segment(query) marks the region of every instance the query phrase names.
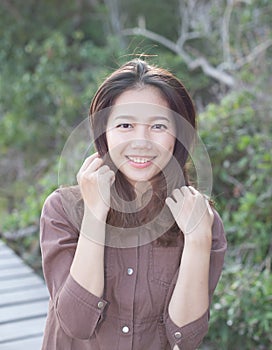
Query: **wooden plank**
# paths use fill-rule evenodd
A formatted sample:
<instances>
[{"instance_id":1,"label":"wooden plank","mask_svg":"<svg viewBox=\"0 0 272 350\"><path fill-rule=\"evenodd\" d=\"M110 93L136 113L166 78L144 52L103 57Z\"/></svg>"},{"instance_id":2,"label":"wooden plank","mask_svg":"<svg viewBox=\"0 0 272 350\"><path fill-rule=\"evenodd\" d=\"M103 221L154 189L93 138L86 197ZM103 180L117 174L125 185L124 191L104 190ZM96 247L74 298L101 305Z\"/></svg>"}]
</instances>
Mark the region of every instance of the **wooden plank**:
<instances>
[{"instance_id":1,"label":"wooden plank","mask_svg":"<svg viewBox=\"0 0 272 350\"><path fill-rule=\"evenodd\" d=\"M4 324L0 327L0 349L2 349L2 344L5 343L16 340L17 339L28 337L28 338L42 335L42 330L43 330L45 326L46 318L44 317L38 317L40 318L35 318L33 319L15 322Z\"/></svg>"},{"instance_id":2,"label":"wooden plank","mask_svg":"<svg viewBox=\"0 0 272 350\"><path fill-rule=\"evenodd\" d=\"M42 343L42 337L41 336L37 337L28 339L21 340L8 343L1 344L1 350L37 350L41 349Z\"/></svg>"},{"instance_id":3,"label":"wooden plank","mask_svg":"<svg viewBox=\"0 0 272 350\"><path fill-rule=\"evenodd\" d=\"M16 265L24 265L24 263L22 259L13 252L10 248L6 247L4 251L0 252L0 269L4 269L9 266Z\"/></svg>"},{"instance_id":4,"label":"wooden plank","mask_svg":"<svg viewBox=\"0 0 272 350\"><path fill-rule=\"evenodd\" d=\"M3 250L5 250L7 247L5 243L1 240L0 241L0 251Z\"/></svg>"},{"instance_id":5,"label":"wooden plank","mask_svg":"<svg viewBox=\"0 0 272 350\"><path fill-rule=\"evenodd\" d=\"M30 275L34 274L34 272L29 266L21 264L18 268L8 269L1 269L0 272L0 282L1 284L1 280L8 279L16 278L20 278L22 276Z\"/></svg>"},{"instance_id":6,"label":"wooden plank","mask_svg":"<svg viewBox=\"0 0 272 350\"><path fill-rule=\"evenodd\" d=\"M15 269L21 266L22 265L22 261L18 260L17 256L16 258L9 259L3 260L0 262L0 270L14 269L15 267Z\"/></svg>"},{"instance_id":7,"label":"wooden plank","mask_svg":"<svg viewBox=\"0 0 272 350\"><path fill-rule=\"evenodd\" d=\"M43 335L48 307L49 294L43 279L39 276L18 256L7 246L0 240L0 350L17 350L22 349L33 350L37 350L41 348Z\"/></svg>"},{"instance_id":8,"label":"wooden plank","mask_svg":"<svg viewBox=\"0 0 272 350\"><path fill-rule=\"evenodd\" d=\"M2 240L0 242L0 250L4 249L9 248L6 243Z\"/></svg>"},{"instance_id":9,"label":"wooden plank","mask_svg":"<svg viewBox=\"0 0 272 350\"><path fill-rule=\"evenodd\" d=\"M5 249L6 250L1 250L0 253L0 260L5 259L14 258L12 257L16 256L16 254L9 250Z\"/></svg>"},{"instance_id":10,"label":"wooden plank","mask_svg":"<svg viewBox=\"0 0 272 350\"><path fill-rule=\"evenodd\" d=\"M0 270L0 282L3 280L9 279L20 278L20 276L35 275L36 275L35 273L29 266L20 264L16 269L6 269Z\"/></svg>"},{"instance_id":11,"label":"wooden plank","mask_svg":"<svg viewBox=\"0 0 272 350\"><path fill-rule=\"evenodd\" d=\"M31 286L31 288L26 290L15 290L12 292L6 293L2 293L0 296L0 307L7 305L18 304L25 302L35 301L40 300L48 300L49 298L49 293L47 289L44 285L40 285L35 287ZM0 311L1 313L1 308Z\"/></svg>"},{"instance_id":12,"label":"wooden plank","mask_svg":"<svg viewBox=\"0 0 272 350\"><path fill-rule=\"evenodd\" d=\"M17 257L19 260L20 258L12 249L7 246L2 246L0 250L0 258L2 261L2 258Z\"/></svg>"},{"instance_id":13,"label":"wooden plank","mask_svg":"<svg viewBox=\"0 0 272 350\"><path fill-rule=\"evenodd\" d=\"M0 325L4 323L12 322L18 320L36 317L46 315L48 310L48 302L47 300L45 301L39 301L22 304L17 305L5 306L1 307L0 318Z\"/></svg>"},{"instance_id":14,"label":"wooden plank","mask_svg":"<svg viewBox=\"0 0 272 350\"><path fill-rule=\"evenodd\" d=\"M44 283L42 279L38 276L34 275L30 275L23 278L7 280L2 280L0 284L0 295L1 297L1 293L5 293L10 292L24 288L27 289L33 286L37 286L44 285Z\"/></svg>"}]
</instances>

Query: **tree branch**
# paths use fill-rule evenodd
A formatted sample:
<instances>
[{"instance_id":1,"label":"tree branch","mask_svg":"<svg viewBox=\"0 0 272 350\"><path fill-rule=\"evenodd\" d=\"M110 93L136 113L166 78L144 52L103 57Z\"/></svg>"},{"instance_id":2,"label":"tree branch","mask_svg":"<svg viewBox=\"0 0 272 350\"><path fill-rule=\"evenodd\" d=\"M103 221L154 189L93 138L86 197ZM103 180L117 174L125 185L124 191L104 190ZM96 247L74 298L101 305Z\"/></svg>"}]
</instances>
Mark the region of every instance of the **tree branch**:
<instances>
[{"instance_id":1,"label":"tree branch","mask_svg":"<svg viewBox=\"0 0 272 350\"><path fill-rule=\"evenodd\" d=\"M234 78L230 75L222 71L217 68L212 66L206 59L202 57L194 59L188 54L183 50L181 46L166 38L158 34L148 30L144 28L131 28L125 29L122 32L123 35L141 35L147 38L157 42L161 44L169 49L174 52L182 58L187 65L190 70L194 70L200 67L206 75L211 77L224 84L230 87L234 86L236 82Z\"/></svg>"},{"instance_id":2,"label":"tree branch","mask_svg":"<svg viewBox=\"0 0 272 350\"><path fill-rule=\"evenodd\" d=\"M189 65L189 69L194 70L199 67L202 68L203 72L208 76L209 76L222 83L230 87L233 87L236 83L234 78L230 75L210 65L208 61L204 58L199 58L192 61Z\"/></svg>"},{"instance_id":3,"label":"tree branch","mask_svg":"<svg viewBox=\"0 0 272 350\"><path fill-rule=\"evenodd\" d=\"M271 46L272 46L272 39L269 39L256 46L253 50L248 56L238 59L234 65L234 68L237 70L243 67L244 65L249 63L255 60L262 52L266 50Z\"/></svg>"},{"instance_id":4,"label":"tree branch","mask_svg":"<svg viewBox=\"0 0 272 350\"><path fill-rule=\"evenodd\" d=\"M183 54L182 53L179 45L178 45L172 41L158 34L143 28L135 27L137 28L130 28L122 30L122 34L127 36L132 35L141 35L147 38L157 42L161 44L179 55ZM183 58L187 61L188 57Z\"/></svg>"},{"instance_id":5,"label":"tree branch","mask_svg":"<svg viewBox=\"0 0 272 350\"><path fill-rule=\"evenodd\" d=\"M225 65L226 66L232 65L231 64L230 43L229 36L229 26L230 22L231 14L233 10L234 2L234 0L228 0L226 8L224 12L222 24L222 38L223 54Z\"/></svg>"}]
</instances>

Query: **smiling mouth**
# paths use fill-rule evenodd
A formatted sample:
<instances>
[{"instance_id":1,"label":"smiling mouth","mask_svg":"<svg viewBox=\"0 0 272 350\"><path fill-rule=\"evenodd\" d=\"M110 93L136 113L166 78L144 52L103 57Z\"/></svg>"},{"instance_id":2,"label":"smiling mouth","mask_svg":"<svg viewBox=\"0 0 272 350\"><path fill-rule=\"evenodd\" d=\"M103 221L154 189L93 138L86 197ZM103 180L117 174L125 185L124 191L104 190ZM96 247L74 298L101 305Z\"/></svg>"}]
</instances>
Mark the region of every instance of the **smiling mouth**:
<instances>
[{"instance_id":1,"label":"smiling mouth","mask_svg":"<svg viewBox=\"0 0 272 350\"><path fill-rule=\"evenodd\" d=\"M155 159L155 157L140 157L126 156L127 159L132 162L138 164L143 164L148 163Z\"/></svg>"}]
</instances>

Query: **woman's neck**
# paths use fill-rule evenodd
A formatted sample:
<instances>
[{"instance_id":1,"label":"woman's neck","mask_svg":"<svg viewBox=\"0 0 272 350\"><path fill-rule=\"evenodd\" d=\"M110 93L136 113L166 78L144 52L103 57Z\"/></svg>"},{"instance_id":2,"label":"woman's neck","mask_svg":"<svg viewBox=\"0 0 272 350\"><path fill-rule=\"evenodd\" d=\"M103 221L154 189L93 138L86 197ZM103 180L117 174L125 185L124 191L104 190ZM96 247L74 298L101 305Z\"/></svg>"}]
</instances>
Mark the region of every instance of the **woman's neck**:
<instances>
[{"instance_id":1,"label":"woman's neck","mask_svg":"<svg viewBox=\"0 0 272 350\"><path fill-rule=\"evenodd\" d=\"M152 186L150 182L148 181L144 181L146 182L137 182L134 184L134 188L136 197L136 204L138 208L141 207L145 206L149 201L152 195ZM150 196L143 196L148 192L150 192Z\"/></svg>"}]
</instances>

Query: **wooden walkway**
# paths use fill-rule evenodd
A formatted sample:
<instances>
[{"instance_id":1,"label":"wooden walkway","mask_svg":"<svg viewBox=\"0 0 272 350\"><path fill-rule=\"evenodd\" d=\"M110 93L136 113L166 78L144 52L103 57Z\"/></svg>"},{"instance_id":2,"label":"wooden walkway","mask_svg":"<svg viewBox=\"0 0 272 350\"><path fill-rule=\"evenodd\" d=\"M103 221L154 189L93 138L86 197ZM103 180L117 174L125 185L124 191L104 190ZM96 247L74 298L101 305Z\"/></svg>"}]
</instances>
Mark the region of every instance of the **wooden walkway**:
<instances>
[{"instance_id":1,"label":"wooden walkway","mask_svg":"<svg viewBox=\"0 0 272 350\"><path fill-rule=\"evenodd\" d=\"M47 311L49 295L43 279L40 277L29 267L8 247L0 240L0 350L17 350L21 349L34 350L40 350Z\"/></svg>"}]
</instances>

